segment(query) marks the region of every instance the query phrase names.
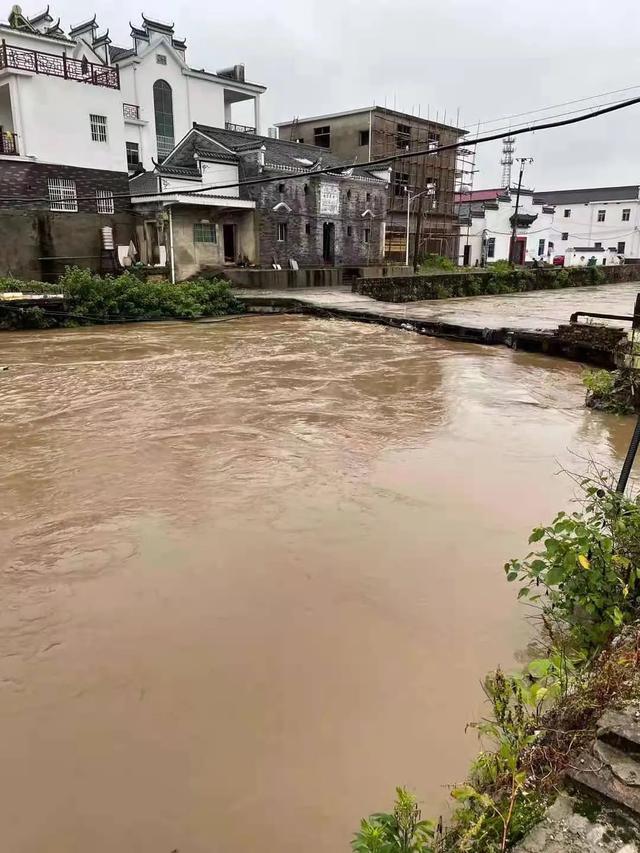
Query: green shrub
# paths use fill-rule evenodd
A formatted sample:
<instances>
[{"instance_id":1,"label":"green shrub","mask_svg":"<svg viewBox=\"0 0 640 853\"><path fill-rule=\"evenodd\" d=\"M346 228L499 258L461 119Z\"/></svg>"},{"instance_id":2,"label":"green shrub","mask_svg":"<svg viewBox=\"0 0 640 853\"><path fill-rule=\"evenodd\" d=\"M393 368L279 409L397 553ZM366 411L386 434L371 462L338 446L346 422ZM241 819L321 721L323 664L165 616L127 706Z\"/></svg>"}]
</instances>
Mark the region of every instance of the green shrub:
<instances>
[{"instance_id":1,"label":"green shrub","mask_svg":"<svg viewBox=\"0 0 640 853\"><path fill-rule=\"evenodd\" d=\"M458 269L454 261L444 256L436 254L426 254L420 262L419 273L428 272L431 270L456 271Z\"/></svg>"},{"instance_id":2,"label":"green shrub","mask_svg":"<svg viewBox=\"0 0 640 853\"><path fill-rule=\"evenodd\" d=\"M582 376L582 382L589 392L599 395L606 395L612 393L614 386L614 376L612 372L604 369L586 370Z\"/></svg>"},{"instance_id":3,"label":"green shrub","mask_svg":"<svg viewBox=\"0 0 640 853\"><path fill-rule=\"evenodd\" d=\"M536 528L530 536L530 543L542 543L542 549L530 554L523 560L512 560L505 565L508 580L523 583L518 596L539 606L546 625L551 627L559 634L569 634L576 648L592 654L600 650L621 626L637 618L640 604L640 509L637 502L609 490L584 481L585 499L583 512L570 515L560 512L550 525Z\"/></svg>"}]
</instances>

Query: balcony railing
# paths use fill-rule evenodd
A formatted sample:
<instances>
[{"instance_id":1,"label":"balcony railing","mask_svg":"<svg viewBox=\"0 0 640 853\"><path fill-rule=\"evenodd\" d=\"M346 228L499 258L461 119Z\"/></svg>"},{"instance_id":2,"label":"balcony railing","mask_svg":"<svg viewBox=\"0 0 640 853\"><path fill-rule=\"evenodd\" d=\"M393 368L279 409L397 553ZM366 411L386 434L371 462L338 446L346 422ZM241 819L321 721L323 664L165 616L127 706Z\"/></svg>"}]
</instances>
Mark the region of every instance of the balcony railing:
<instances>
[{"instance_id":1,"label":"balcony railing","mask_svg":"<svg viewBox=\"0 0 640 853\"><path fill-rule=\"evenodd\" d=\"M231 131L243 133L254 134L256 133L256 128L254 127L237 124L229 122L225 122L225 129Z\"/></svg>"},{"instance_id":2,"label":"balcony railing","mask_svg":"<svg viewBox=\"0 0 640 853\"><path fill-rule=\"evenodd\" d=\"M0 131L0 154L9 155L18 155L17 139L14 133L7 131Z\"/></svg>"},{"instance_id":3,"label":"balcony railing","mask_svg":"<svg viewBox=\"0 0 640 853\"><path fill-rule=\"evenodd\" d=\"M140 106L131 104L125 103L123 105L123 110L124 120L129 119L140 120Z\"/></svg>"},{"instance_id":4,"label":"balcony railing","mask_svg":"<svg viewBox=\"0 0 640 853\"><path fill-rule=\"evenodd\" d=\"M88 62L85 58L79 60L67 57L66 54L56 55L8 45L3 40L0 46L0 70L4 68L19 70L115 89L120 89L118 68Z\"/></svg>"}]
</instances>

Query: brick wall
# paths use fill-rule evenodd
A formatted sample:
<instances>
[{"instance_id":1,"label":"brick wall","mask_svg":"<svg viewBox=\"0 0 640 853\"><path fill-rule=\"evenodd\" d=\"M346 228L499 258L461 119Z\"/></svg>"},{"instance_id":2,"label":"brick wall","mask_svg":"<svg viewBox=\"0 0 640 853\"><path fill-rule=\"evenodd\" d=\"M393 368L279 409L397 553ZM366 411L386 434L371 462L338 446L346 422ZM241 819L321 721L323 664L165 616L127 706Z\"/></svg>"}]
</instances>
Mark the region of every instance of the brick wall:
<instances>
[{"instance_id":1,"label":"brick wall","mask_svg":"<svg viewBox=\"0 0 640 853\"><path fill-rule=\"evenodd\" d=\"M323 266L323 228L325 223L334 223L335 266L360 266L379 263L383 255L383 239L387 200L386 185L371 181L334 177L326 174L293 180L283 178L284 191L280 192L280 182L261 184L244 188L246 196L256 201L257 213L256 217L258 252L258 262L262 265L270 265L274 259L284 267L290 258L294 258L300 266ZM320 189L323 184L332 184L338 187L340 197L339 214L331 216L320 214ZM278 223L287 223L286 241L278 241ZM245 164L243 178L257 177L258 171ZM291 210L273 211L280 202L284 202ZM369 230L369 243L365 242L365 229ZM373 217L361 215L367 210L371 210Z\"/></svg>"},{"instance_id":2,"label":"brick wall","mask_svg":"<svg viewBox=\"0 0 640 853\"><path fill-rule=\"evenodd\" d=\"M0 162L0 209L29 210L49 210L48 193L48 178L62 178L75 180L78 199L78 212L97 213L95 197L97 189L111 190L114 194L114 208L117 213L130 211L128 176L126 172L118 172L9 160L3 158ZM125 198L115 198L123 193ZM20 200L12 201L12 197Z\"/></svg>"}]
</instances>

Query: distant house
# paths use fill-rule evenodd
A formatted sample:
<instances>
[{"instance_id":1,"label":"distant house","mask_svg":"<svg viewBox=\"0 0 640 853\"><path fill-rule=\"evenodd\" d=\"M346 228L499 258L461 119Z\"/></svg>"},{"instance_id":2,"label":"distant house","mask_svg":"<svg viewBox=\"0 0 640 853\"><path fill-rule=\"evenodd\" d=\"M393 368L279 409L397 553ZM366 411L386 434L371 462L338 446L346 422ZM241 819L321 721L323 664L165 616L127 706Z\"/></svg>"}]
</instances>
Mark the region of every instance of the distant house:
<instances>
[{"instance_id":1,"label":"distant house","mask_svg":"<svg viewBox=\"0 0 640 853\"><path fill-rule=\"evenodd\" d=\"M596 252L596 257L622 256L627 260L640 260L640 185L635 185L562 190L536 191L535 199L555 207L552 228L552 237L555 247L555 254L581 258L589 252Z\"/></svg>"},{"instance_id":2,"label":"distant house","mask_svg":"<svg viewBox=\"0 0 640 853\"><path fill-rule=\"evenodd\" d=\"M321 147L290 142L196 123L157 168L131 179L132 202L139 215L138 236L143 261L154 263L166 256L178 281L206 269L213 270L239 264L286 267L292 262L300 266L360 266L379 263L383 257L387 200L388 170L374 172L356 167L344 168L338 158ZM331 169L330 173L313 174L313 168ZM311 170L311 174L300 178L292 177L298 172ZM238 186L238 182L253 181L257 183Z\"/></svg>"},{"instance_id":3,"label":"distant house","mask_svg":"<svg viewBox=\"0 0 640 853\"><path fill-rule=\"evenodd\" d=\"M516 189L488 189L459 193L456 198L460 230L459 262L465 266L486 265L499 260L509 260L511 238L515 215ZM552 229L554 206L534 197L533 190L521 189L513 260L517 264L523 264L537 260L551 261L556 252Z\"/></svg>"},{"instance_id":4,"label":"distant house","mask_svg":"<svg viewBox=\"0 0 640 853\"><path fill-rule=\"evenodd\" d=\"M280 139L306 144L312 143L328 149L343 162L357 163L419 149L424 150L458 142L468 132L451 124L378 106L373 106L334 114L300 118L278 124ZM447 150L430 156L411 157L393 162L389 192L386 249L387 256L401 259L405 257L407 234L407 210L409 191L416 200L411 204L409 222L411 252L418 232L421 253L435 253L455 258L458 236L454 197L457 165L455 150Z\"/></svg>"}]
</instances>

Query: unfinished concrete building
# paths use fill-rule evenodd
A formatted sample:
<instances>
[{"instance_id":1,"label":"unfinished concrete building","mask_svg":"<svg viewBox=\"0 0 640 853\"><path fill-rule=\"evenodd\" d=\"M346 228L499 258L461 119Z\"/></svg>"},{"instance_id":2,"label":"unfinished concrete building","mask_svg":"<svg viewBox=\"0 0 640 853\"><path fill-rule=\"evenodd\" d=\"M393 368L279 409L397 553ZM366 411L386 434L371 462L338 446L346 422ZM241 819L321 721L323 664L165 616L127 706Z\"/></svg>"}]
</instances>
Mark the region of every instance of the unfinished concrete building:
<instances>
[{"instance_id":1,"label":"unfinished concrete building","mask_svg":"<svg viewBox=\"0 0 640 853\"><path fill-rule=\"evenodd\" d=\"M389 189L385 253L387 258L401 260L405 258L407 245L407 209L409 205L409 259L429 253L441 254L455 260L457 253L458 230L455 203L457 157L455 149L426 156L410 157L392 162L392 177ZM466 132L456 126L378 106L307 118L297 118L277 125L281 139L324 147L347 163L357 164L392 155L427 149L458 142Z\"/></svg>"}]
</instances>

